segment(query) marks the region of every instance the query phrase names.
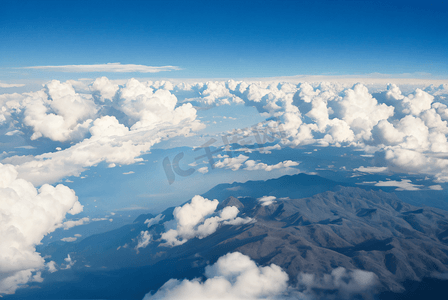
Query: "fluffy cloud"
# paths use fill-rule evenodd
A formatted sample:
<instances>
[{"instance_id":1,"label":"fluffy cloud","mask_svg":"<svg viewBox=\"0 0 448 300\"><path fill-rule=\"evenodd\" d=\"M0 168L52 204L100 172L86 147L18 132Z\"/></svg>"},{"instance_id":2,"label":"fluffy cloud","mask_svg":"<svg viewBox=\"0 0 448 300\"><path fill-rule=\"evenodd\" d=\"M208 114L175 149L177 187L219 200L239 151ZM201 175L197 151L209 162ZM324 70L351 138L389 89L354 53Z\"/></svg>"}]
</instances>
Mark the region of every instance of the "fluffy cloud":
<instances>
[{"instance_id":1,"label":"fluffy cloud","mask_svg":"<svg viewBox=\"0 0 448 300\"><path fill-rule=\"evenodd\" d=\"M62 150L63 155L43 154L30 162L30 157L11 157L4 161L16 165L22 177L35 183L54 182L64 176L80 174L84 169L103 161L112 165L135 163L139 155L148 151L153 144L171 136L188 134L202 127L196 117L196 109L192 106L232 105L242 103L256 108L263 116L276 119L275 124L265 124L256 130L272 130L274 126L281 134L275 138L281 139L280 145L293 147L310 144L317 144L321 146L350 146L377 151L386 156L384 161L391 172L410 170L409 165L399 163L407 160L412 152L428 165L423 168L410 168L417 172L430 174L438 181L445 181L448 175L439 165L444 167L445 163L433 158L433 154L448 153L448 109L445 102L446 86L417 89L405 95L395 84L388 85L387 90L373 94L362 84L349 85L334 83L307 83L295 84L284 82L213 81L196 83L144 82L132 79L119 85L102 76L90 84L72 81L65 82L51 81L43 90L33 93L0 95L1 114L0 123L9 125L8 132L22 132L27 139L31 127L33 139L46 137L56 141L81 141L78 148ZM241 161L225 160L217 165L239 170L247 160L240 156ZM22 175L37 168L43 174L41 181L33 175ZM78 156L87 156L85 162L81 162Z\"/></svg>"},{"instance_id":2,"label":"fluffy cloud","mask_svg":"<svg viewBox=\"0 0 448 300\"><path fill-rule=\"evenodd\" d=\"M209 171L208 168L209 167L202 167L197 170L197 171L203 174L205 174Z\"/></svg>"},{"instance_id":3,"label":"fluffy cloud","mask_svg":"<svg viewBox=\"0 0 448 300\"><path fill-rule=\"evenodd\" d=\"M191 203L187 203L180 207L176 207L173 212L174 218L173 222L164 223L166 227L174 227L174 229L170 229L161 235L161 240L166 241L160 245L167 246L175 246L183 244L193 238L204 238L215 232L221 225L239 225L248 223L253 220L249 218L243 219L237 216L239 211L235 206L229 206L224 208L218 212L218 215L207 218L206 217L214 214L219 203L218 200L209 200L198 195L197 195L192 198Z\"/></svg>"},{"instance_id":4,"label":"fluffy cloud","mask_svg":"<svg viewBox=\"0 0 448 300\"><path fill-rule=\"evenodd\" d=\"M177 98L167 90L161 89L154 91L154 89L134 79L129 80L124 88L120 90L120 97L119 108L129 117L132 124L131 130L140 129L153 129L157 125L165 123L175 125L186 119L194 121L196 117L196 111L190 103L184 104L176 108Z\"/></svg>"},{"instance_id":5,"label":"fluffy cloud","mask_svg":"<svg viewBox=\"0 0 448 300\"><path fill-rule=\"evenodd\" d=\"M344 97L338 98L328 104L332 109L336 117L344 121L355 134L358 139L369 139L371 129L381 120L385 120L394 115L394 107L388 106L385 104L379 104L377 100L372 96L364 85L360 84L356 84L352 89L348 89L344 91Z\"/></svg>"},{"instance_id":6,"label":"fluffy cloud","mask_svg":"<svg viewBox=\"0 0 448 300\"><path fill-rule=\"evenodd\" d=\"M46 266L47 267L49 272L52 273L56 272L57 270L56 266L56 262L55 261L51 261L47 263Z\"/></svg>"},{"instance_id":7,"label":"fluffy cloud","mask_svg":"<svg viewBox=\"0 0 448 300\"><path fill-rule=\"evenodd\" d=\"M65 229L63 230L67 230L73 227L82 225L87 223L91 221L90 220L88 217L85 217L78 220L70 220L66 221L60 225Z\"/></svg>"},{"instance_id":8,"label":"fluffy cloud","mask_svg":"<svg viewBox=\"0 0 448 300\"><path fill-rule=\"evenodd\" d=\"M61 241L68 242L73 242L77 240L77 237L65 237L67 238L62 238Z\"/></svg>"},{"instance_id":9,"label":"fluffy cloud","mask_svg":"<svg viewBox=\"0 0 448 300\"><path fill-rule=\"evenodd\" d=\"M300 273L298 277L299 285L303 293L309 297L314 298L313 296L317 296L315 291L323 291L328 292L328 298L347 299L356 294L362 294L366 297L368 297L371 290L377 286L379 282L377 276L371 272L360 270L348 270L342 267L338 267L329 274L325 274L319 277L314 274Z\"/></svg>"},{"instance_id":10,"label":"fluffy cloud","mask_svg":"<svg viewBox=\"0 0 448 300\"><path fill-rule=\"evenodd\" d=\"M243 299L247 300L264 299L282 299L287 292L288 275L281 268L274 264L269 266L261 267L257 266L249 257L237 252L220 257L215 264L206 267L205 274L207 278L204 282L198 279L181 281L176 279L171 279L160 288L154 295L148 294L144 297L144 300L162 300L174 299L178 300L187 299L203 300L208 299L225 300L236 300Z\"/></svg>"},{"instance_id":11,"label":"fluffy cloud","mask_svg":"<svg viewBox=\"0 0 448 300\"><path fill-rule=\"evenodd\" d=\"M145 220L144 224L146 224L148 228L155 224L158 224L160 221L164 219L164 215L160 214L155 217L150 219Z\"/></svg>"},{"instance_id":12,"label":"fluffy cloud","mask_svg":"<svg viewBox=\"0 0 448 300\"><path fill-rule=\"evenodd\" d=\"M230 169L234 171L238 170L249 157L241 154L237 157L227 157L222 160L215 163L215 167L220 168L225 168Z\"/></svg>"},{"instance_id":13,"label":"fluffy cloud","mask_svg":"<svg viewBox=\"0 0 448 300\"><path fill-rule=\"evenodd\" d=\"M99 95L99 97L100 101L104 102L105 100L106 99L113 100L114 97L119 89L119 87L117 84L113 84L107 77L100 77L102 78L97 78L93 83L90 88L93 93L93 95Z\"/></svg>"},{"instance_id":14,"label":"fluffy cloud","mask_svg":"<svg viewBox=\"0 0 448 300\"><path fill-rule=\"evenodd\" d=\"M152 238L148 231L141 231L140 235L138 237L138 243L136 247L134 248L137 250L137 254L139 248L144 248L148 246Z\"/></svg>"},{"instance_id":15,"label":"fluffy cloud","mask_svg":"<svg viewBox=\"0 0 448 300\"><path fill-rule=\"evenodd\" d=\"M271 171L277 169L289 168L294 166L298 166L299 164L300 163L289 160L285 160L287 161L280 162L274 165L268 165L264 163L258 163L252 160L249 160L244 163L244 168L245 170L254 171L258 170Z\"/></svg>"},{"instance_id":16,"label":"fluffy cloud","mask_svg":"<svg viewBox=\"0 0 448 300\"><path fill-rule=\"evenodd\" d=\"M187 280L172 279L167 282L155 293L148 293L143 300L181 300L193 299L203 300L207 299L218 300L248 300L269 299L273 300L312 299L320 299L324 293L326 299L348 299L355 295L366 297L377 287L379 282L377 276L371 272L360 270L348 270L342 267L335 268L330 274L317 275L301 272L298 277L298 287L288 286L288 274L275 264L268 266L259 266L247 256L235 251L220 257L216 263L205 268L205 282L199 279Z\"/></svg>"},{"instance_id":17,"label":"fluffy cloud","mask_svg":"<svg viewBox=\"0 0 448 300\"><path fill-rule=\"evenodd\" d=\"M85 169L104 161L112 166L116 164L131 164L141 160L137 157L149 151L150 147L164 139L179 135L186 135L204 126L196 119L196 111L190 103L177 106L177 98L163 87L168 84L152 83L142 83L134 79L129 80L124 86L118 87L104 78L99 78L83 93L76 92L72 82L51 81L42 91L22 95L4 97L4 109L7 119L14 124L23 124L32 128L33 132L31 139L46 137L56 141L64 141L84 139L70 147L60 151L46 153L32 157L11 156L3 162L15 164L20 176L36 185L56 182L66 176L79 176ZM109 102L93 101L98 92L101 99L114 98ZM155 90L154 84L161 89Z\"/></svg>"},{"instance_id":18,"label":"fluffy cloud","mask_svg":"<svg viewBox=\"0 0 448 300\"><path fill-rule=\"evenodd\" d=\"M76 261L72 260L70 255L68 253L67 258L64 259L65 263L65 269L69 269L74 265Z\"/></svg>"},{"instance_id":19,"label":"fluffy cloud","mask_svg":"<svg viewBox=\"0 0 448 300\"><path fill-rule=\"evenodd\" d=\"M264 196L258 199L258 200L261 204L263 206L267 206L276 202L275 199L277 198L274 196Z\"/></svg>"},{"instance_id":20,"label":"fluffy cloud","mask_svg":"<svg viewBox=\"0 0 448 300\"><path fill-rule=\"evenodd\" d=\"M23 100L25 104L24 118L23 120L24 124L33 128L34 132L30 139L37 139L43 136L53 140L62 142L68 140L81 138L86 133L94 115L97 110L93 101L90 96L83 96L75 92L73 87L69 82L63 83L55 80L45 85L45 90L38 92L29 94L29 96Z\"/></svg>"},{"instance_id":21,"label":"fluffy cloud","mask_svg":"<svg viewBox=\"0 0 448 300\"><path fill-rule=\"evenodd\" d=\"M335 83L324 83L316 84L302 83L297 85L289 83L228 81L219 83L201 83L202 90L207 90L208 86L212 89L220 89L219 95L235 96L240 98L246 105L255 107L263 116L276 118L284 136L281 140L281 145L294 147L313 143L322 146L353 146L371 151L373 146L377 152L387 156L385 160L390 171L409 171L410 167L399 162L406 161L412 151L416 157L423 156L417 161L425 161L427 166L423 168L412 167L413 172L430 174L434 176L436 181L445 181L448 176L447 172L440 169L446 166L444 162L431 158L432 153L448 153L448 107L442 102L447 97L446 86L429 87L424 90L416 88L412 93L404 94L397 85L389 84L386 90L372 95L363 83L352 86ZM219 100L218 94L210 93L206 101L208 106L214 103L227 104ZM231 163L228 159L218 164L223 167L228 166L234 169L239 169L238 162ZM182 91L182 86L178 85L177 89ZM196 101L200 106L202 101Z\"/></svg>"},{"instance_id":22,"label":"fluffy cloud","mask_svg":"<svg viewBox=\"0 0 448 300\"><path fill-rule=\"evenodd\" d=\"M18 286L27 282L32 278L33 273L45 267L45 261L36 251L35 247L45 235L53 231L62 224L66 214L77 214L83 210L75 195L74 191L63 185L52 186L45 184L38 190L29 182L17 178L17 172L13 166L0 164L0 216L0 238L2 242L0 246L0 293L14 293Z\"/></svg>"},{"instance_id":23,"label":"fluffy cloud","mask_svg":"<svg viewBox=\"0 0 448 300\"><path fill-rule=\"evenodd\" d=\"M225 156L224 160L216 162L214 167L221 168L231 169L232 171L236 171L241 169L251 171L259 171L257 170L269 171L267 172L277 169L286 169L294 166L298 166L300 163L289 160L284 161L278 163L274 165L268 165L264 163L253 161L255 160L248 160L249 157L241 154L236 157L229 157Z\"/></svg>"}]
</instances>

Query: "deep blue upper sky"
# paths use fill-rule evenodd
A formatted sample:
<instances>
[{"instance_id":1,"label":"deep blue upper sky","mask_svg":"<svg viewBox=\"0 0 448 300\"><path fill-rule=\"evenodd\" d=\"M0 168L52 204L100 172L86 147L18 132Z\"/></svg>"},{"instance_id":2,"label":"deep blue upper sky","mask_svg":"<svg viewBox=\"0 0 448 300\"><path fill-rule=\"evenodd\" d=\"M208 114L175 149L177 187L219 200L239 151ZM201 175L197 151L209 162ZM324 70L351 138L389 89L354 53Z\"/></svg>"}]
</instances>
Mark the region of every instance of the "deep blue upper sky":
<instances>
[{"instance_id":1,"label":"deep blue upper sky","mask_svg":"<svg viewBox=\"0 0 448 300\"><path fill-rule=\"evenodd\" d=\"M448 1L263 1L187 1L183 0L147 1L47 1L16 1L0 0L0 80L8 80L26 77L54 77L47 71L28 71L12 69L19 67L50 65L99 64L115 62L154 66L171 65L178 66L184 70L142 75L148 77L261 77L306 74L337 75L378 73L393 74L423 72L447 78L448 72L448 20ZM87 77L96 77L103 74L94 74ZM124 75L115 74L117 78Z\"/></svg>"}]
</instances>

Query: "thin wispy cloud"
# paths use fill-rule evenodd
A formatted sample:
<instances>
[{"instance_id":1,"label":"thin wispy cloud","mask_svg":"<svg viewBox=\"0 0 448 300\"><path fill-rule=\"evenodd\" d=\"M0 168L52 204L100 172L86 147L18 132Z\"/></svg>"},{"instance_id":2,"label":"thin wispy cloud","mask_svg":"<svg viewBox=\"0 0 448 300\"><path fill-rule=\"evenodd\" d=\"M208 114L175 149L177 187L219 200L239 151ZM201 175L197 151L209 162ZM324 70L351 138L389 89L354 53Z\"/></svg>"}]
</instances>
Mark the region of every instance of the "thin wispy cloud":
<instances>
[{"instance_id":1,"label":"thin wispy cloud","mask_svg":"<svg viewBox=\"0 0 448 300\"><path fill-rule=\"evenodd\" d=\"M0 81L0 88L7 88L18 87L22 87L26 85L24 84L19 84L11 83L13 84L8 83L4 83Z\"/></svg>"},{"instance_id":2,"label":"thin wispy cloud","mask_svg":"<svg viewBox=\"0 0 448 300\"><path fill-rule=\"evenodd\" d=\"M156 73L166 71L180 70L180 68L176 66L151 66L131 64L111 63L105 64L79 65L72 65L50 66L39 66L23 67L19 69L43 70L59 72L72 72L76 73L99 72L124 73L138 72L139 73Z\"/></svg>"}]
</instances>

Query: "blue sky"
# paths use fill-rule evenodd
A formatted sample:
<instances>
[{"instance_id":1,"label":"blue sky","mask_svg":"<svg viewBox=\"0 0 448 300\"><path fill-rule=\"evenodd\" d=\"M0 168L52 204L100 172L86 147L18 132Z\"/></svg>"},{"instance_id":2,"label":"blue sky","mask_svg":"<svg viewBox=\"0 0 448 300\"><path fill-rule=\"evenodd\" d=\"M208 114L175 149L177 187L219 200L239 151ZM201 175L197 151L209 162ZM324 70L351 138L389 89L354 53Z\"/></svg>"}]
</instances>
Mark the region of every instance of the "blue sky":
<instances>
[{"instance_id":1,"label":"blue sky","mask_svg":"<svg viewBox=\"0 0 448 300\"><path fill-rule=\"evenodd\" d=\"M447 78L448 36L448 26L446 21L447 1L176 1L95 1L2 1L0 13L0 79L4 82L21 79L52 79L56 77L51 71L14 69L32 66L80 65L115 63L154 66L178 66L181 70L157 73L129 74L125 76L184 78L230 78L288 76L301 74L314 75L359 75L373 73L393 74L410 73L429 73L435 76ZM95 77L103 75L98 73L57 73L60 79ZM123 74L106 74L110 78L123 78Z\"/></svg>"}]
</instances>

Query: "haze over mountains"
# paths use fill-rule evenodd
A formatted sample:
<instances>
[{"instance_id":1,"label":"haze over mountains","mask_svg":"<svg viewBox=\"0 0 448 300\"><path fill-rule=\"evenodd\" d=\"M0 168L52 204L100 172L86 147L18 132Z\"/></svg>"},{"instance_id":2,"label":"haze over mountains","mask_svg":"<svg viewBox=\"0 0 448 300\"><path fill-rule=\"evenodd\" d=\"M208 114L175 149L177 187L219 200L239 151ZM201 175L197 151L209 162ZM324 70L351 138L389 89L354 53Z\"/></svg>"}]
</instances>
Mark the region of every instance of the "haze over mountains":
<instances>
[{"instance_id":1,"label":"haze over mountains","mask_svg":"<svg viewBox=\"0 0 448 300\"><path fill-rule=\"evenodd\" d=\"M75 243L56 242L37 250L49 260L55 261L58 271L53 273L43 272L45 281L41 283L30 283L37 289L21 289L5 299L34 298L58 298L62 297L81 298L95 297L125 299L140 299L150 291L154 292L171 278L203 278L204 270L228 253L238 252L249 257L260 266L278 265L288 276L289 290L282 291L277 297L328 297L366 297L370 294L383 291L404 292L403 283L407 280L420 280L426 277L442 277L448 275L448 212L432 207L416 207L403 202L395 194L342 185L319 176L300 174L271 180L219 185L203 195L201 206L194 206L194 202L188 202L176 209L169 208L157 216L149 214L141 215L133 223L112 231L87 237ZM198 220L190 227L182 225L183 220L180 211L188 206L190 214L199 214ZM177 229L176 243L167 244L168 238L166 232ZM238 208L238 215L225 217L222 211L229 211ZM199 212L205 205L212 205L208 212ZM213 194L221 202L212 202ZM216 227L206 227L214 220Z\"/></svg>"}]
</instances>

